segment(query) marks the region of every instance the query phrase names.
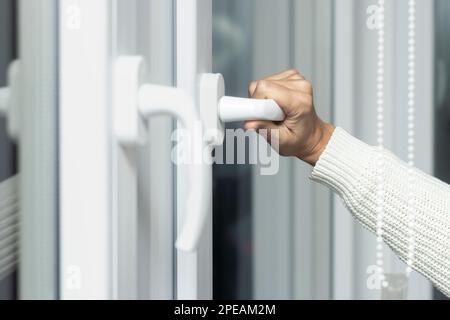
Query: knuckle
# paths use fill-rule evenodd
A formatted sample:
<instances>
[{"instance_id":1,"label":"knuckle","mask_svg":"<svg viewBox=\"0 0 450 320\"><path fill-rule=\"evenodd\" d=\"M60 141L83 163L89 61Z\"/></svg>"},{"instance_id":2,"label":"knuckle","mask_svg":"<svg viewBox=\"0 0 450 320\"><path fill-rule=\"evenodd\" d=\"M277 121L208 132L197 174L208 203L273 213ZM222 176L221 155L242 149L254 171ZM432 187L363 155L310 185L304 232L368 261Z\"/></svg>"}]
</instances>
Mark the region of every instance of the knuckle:
<instances>
[{"instance_id":1,"label":"knuckle","mask_svg":"<svg viewBox=\"0 0 450 320\"><path fill-rule=\"evenodd\" d=\"M267 80L260 80L257 82L256 89L259 92L264 92L268 90L270 86L270 82Z\"/></svg>"},{"instance_id":2,"label":"knuckle","mask_svg":"<svg viewBox=\"0 0 450 320\"><path fill-rule=\"evenodd\" d=\"M307 92L312 92L313 88L313 86L311 82L307 80L304 80L303 83L304 90Z\"/></svg>"},{"instance_id":3,"label":"knuckle","mask_svg":"<svg viewBox=\"0 0 450 320\"><path fill-rule=\"evenodd\" d=\"M293 85L297 91L304 91L304 89L303 85L304 79L300 78L298 78L293 80L292 81Z\"/></svg>"}]
</instances>

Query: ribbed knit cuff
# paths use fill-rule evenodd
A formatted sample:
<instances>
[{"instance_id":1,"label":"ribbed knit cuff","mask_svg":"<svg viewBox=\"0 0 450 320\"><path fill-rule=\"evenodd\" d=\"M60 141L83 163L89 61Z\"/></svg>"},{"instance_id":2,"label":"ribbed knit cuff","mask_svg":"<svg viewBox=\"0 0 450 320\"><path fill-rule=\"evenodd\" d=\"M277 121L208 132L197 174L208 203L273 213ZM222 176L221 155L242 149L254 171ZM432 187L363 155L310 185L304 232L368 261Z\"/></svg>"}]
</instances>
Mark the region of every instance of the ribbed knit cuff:
<instances>
[{"instance_id":1,"label":"ribbed knit cuff","mask_svg":"<svg viewBox=\"0 0 450 320\"><path fill-rule=\"evenodd\" d=\"M367 181L367 170L373 166L376 158L376 152L375 148L368 145L355 138L338 126L335 130L325 150L316 165L311 175L311 179L327 186L331 188L344 198L351 197L355 187L359 186L367 190L361 190L368 192L367 187L371 188L375 181Z\"/></svg>"}]
</instances>

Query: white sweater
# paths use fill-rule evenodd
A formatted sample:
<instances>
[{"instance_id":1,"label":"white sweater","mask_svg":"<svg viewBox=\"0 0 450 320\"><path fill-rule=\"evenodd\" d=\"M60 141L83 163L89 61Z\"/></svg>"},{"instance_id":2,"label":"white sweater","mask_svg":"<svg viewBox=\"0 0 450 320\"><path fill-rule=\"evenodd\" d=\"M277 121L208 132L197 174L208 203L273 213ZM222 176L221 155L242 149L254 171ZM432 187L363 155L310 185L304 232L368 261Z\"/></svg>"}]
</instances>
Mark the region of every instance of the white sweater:
<instances>
[{"instance_id":1,"label":"white sweater","mask_svg":"<svg viewBox=\"0 0 450 320\"><path fill-rule=\"evenodd\" d=\"M337 127L326 149L314 169L311 178L335 190L343 200L346 206L356 218L361 223L372 232L376 231L377 205L377 160L378 148L369 146L353 137L342 129ZM416 243L414 269L421 273L446 295L450 297L450 186L416 169L413 174L416 182L414 186L416 228L414 229ZM383 181L385 192L384 239L387 243L403 261L407 261L408 249L408 187L409 167L390 152L384 151L385 164Z\"/></svg>"}]
</instances>

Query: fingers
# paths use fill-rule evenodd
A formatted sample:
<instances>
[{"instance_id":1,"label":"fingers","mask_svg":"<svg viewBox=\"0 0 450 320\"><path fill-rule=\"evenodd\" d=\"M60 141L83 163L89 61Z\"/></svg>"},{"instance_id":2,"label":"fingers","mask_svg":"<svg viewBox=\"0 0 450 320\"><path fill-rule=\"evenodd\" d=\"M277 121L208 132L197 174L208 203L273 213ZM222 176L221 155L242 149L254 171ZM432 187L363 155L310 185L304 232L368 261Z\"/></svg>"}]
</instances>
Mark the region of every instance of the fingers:
<instances>
[{"instance_id":1,"label":"fingers","mask_svg":"<svg viewBox=\"0 0 450 320\"><path fill-rule=\"evenodd\" d=\"M305 80L305 78L295 69L289 69L289 70L269 76L261 80L279 81L286 80ZM254 81L249 84L249 96L252 96L257 85L257 81Z\"/></svg>"},{"instance_id":2,"label":"fingers","mask_svg":"<svg viewBox=\"0 0 450 320\"><path fill-rule=\"evenodd\" d=\"M292 77L301 77L300 73L295 69L291 69L266 77L265 80L279 80L288 79Z\"/></svg>"},{"instance_id":3,"label":"fingers","mask_svg":"<svg viewBox=\"0 0 450 320\"><path fill-rule=\"evenodd\" d=\"M313 88L311 83L310 82L303 79L289 79L287 80L259 80L262 81L269 81L275 83L288 89L301 92L307 94L313 94ZM255 91L259 81L255 81L250 84L249 89L249 96L252 97L255 93Z\"/></svg>"},{"instance_id":4,"label":"fingers","mask_svg":"<svg viewBox=\"0 0 450 320\"><path fill-rule=\"evenodd\" d=\"M296 74L294 74L285 79L286 80L305 80L305 77L302 75L298 73Z\"/></svg>"},{"instance_id":5,"label":"fingers","mask_svg":"<svg viewBox=\"0 0 450 320\"><path fill-rule=\"evenodd\" d=\"M305 100L310 96L294 90L289 89L275 82L263 80L264 81L258 81L257 86L252 97L256 99L272 99L276 101L278 105L282 108L285 114L289 117L295 115L299 113L298 102L304 100L306 105L309 101Z\"/></svg>"},{"instance_id":6,"label":"fingers","mask_svg":"<svg viewBox=\"0 0 450 320\"><path fill-rule=\"evenodd\" d=\"M303 93L312 95L313 94L313 90L312 85L309 81L303 80L285 80L281 81L271 81L281 86L283 86L294 91L297 91Z\"/></svg>"}]
</instances>

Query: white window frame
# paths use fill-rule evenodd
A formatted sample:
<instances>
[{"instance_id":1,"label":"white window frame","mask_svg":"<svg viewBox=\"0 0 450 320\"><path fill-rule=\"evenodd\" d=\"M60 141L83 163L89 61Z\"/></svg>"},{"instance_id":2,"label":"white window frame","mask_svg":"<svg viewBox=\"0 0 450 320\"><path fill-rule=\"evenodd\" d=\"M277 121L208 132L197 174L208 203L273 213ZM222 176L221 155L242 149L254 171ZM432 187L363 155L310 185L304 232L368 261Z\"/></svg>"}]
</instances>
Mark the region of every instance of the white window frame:
<instances>
[{"instance_id":1,"label":"white window frame","mask_svg":"<svg viewBox=\"0 0 450 320\"><path fill-rule=\"evenodd\" d=\"M60 287L62 299L112 299L112 227L113 223L111 178L112 166L111 151L112 140L111 133L112 115L110 110L112 81L112 47L111 22L113 1L107 0L61 0L60 5L60 233Z\"/></svg>"}]
</instances>

